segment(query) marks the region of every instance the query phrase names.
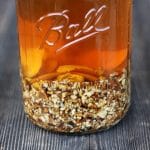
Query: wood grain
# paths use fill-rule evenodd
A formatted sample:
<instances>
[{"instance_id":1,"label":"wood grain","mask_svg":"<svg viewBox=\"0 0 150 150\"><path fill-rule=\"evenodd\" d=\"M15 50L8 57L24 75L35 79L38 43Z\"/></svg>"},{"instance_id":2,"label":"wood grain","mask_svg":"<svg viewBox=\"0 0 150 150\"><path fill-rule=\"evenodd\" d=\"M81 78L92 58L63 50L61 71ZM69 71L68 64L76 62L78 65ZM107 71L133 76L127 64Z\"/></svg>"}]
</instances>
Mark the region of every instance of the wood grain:
<instances>
[{"instance_id":1,"label":"wood grain","mask_svg":"<svg viewBox=\"0 0 150 150\"><path fill-rule=\"evenodd\" d=\"M35 126L25 117L23 110L19 79L18 58L18 47L16 27L15 6L14 0L1 0L0 3L0 150L150 150L150 106L150 60L149 62L150 56L150 17L148 16L150 8L150 0L134 1L134 24L133 29L134 33L132 63L132 71L133 69L132 78L132 104L128 113L124 119L116 126L107 131L95 134L76 136L61 135L59 134L51 133Z\"/></svg>"}]
</instances>

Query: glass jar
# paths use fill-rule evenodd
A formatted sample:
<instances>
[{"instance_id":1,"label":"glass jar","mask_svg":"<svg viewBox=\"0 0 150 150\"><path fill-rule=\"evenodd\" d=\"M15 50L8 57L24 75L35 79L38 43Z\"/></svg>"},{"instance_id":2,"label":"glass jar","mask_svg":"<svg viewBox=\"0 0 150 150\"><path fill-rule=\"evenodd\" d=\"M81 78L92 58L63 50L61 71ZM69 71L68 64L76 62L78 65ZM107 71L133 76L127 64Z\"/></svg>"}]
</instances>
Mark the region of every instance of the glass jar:
<instances>
[{"instance_id":1,"label":"glass jar","mask_svg":"<svg viewBox=\"0 0 150 150\"><path fill-rule=\"evenodd\" d=\"M130 104L130 57L131 9L132 5L130 0L76 0L72 1L68 0L17 0L17 7L18 23L20 50L21 66L21 74L23 89L23 99L25 111L28 117L34 124L51 131L70 133L86 133L98 131L109 128L119 122L125 116Z\"/></svg>"}]
</instances>

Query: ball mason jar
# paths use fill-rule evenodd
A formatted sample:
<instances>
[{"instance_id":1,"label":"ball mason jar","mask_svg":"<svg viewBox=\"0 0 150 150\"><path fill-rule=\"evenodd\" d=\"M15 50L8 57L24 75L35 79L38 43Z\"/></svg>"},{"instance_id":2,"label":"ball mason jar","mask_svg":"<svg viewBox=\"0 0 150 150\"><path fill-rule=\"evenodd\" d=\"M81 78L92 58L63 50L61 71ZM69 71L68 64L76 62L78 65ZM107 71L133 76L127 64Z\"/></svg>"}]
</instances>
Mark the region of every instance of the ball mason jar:
<instances>
[{"instance_id":1,"label":"ball mason jar","mask_svg":"<svg viewBox=\"0 0 150 150\"><path fill-rule=\"evenodd\" d=\"M130 103L130 55L131 16L132 0L47 0L17 0L18 29L20 49L20 62L23 96L24 109L28 117L34 124L51 131L67 133L87 133L99 131L106 129L118 123L124 116L128 110Z\"/></svg>"}]
</instances>

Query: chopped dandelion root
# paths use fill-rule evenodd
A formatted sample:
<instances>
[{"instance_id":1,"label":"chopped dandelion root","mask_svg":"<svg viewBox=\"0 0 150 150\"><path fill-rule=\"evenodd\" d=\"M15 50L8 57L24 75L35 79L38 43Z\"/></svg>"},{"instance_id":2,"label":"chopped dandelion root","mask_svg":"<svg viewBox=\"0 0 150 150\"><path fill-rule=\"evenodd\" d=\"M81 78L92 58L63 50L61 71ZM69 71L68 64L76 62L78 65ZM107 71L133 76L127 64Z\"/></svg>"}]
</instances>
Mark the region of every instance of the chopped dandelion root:
<instances>
[{"instance_id":1,"label":"chopped dandelion root","mask_svg":"<svg viewBox=\"0 0 150 150\"><path fill-rule=\"evenodd\" d=\"M83 76L85 78L85 74L76 75L68 73L61 75L59 70L59 73L52 73L39 77L36 79L32 80L32 84L25 80L23 80L23 95L25 107L25 111L30 119L37 125L46 129L55 131L60 132L71 132L69 133L78 132L92 132L98 130L102 130L112 126L113 125L123 118L127 111L130 103L129 99L128 90L127 74L125 70L119 75L115 73L109 75L109 77L98 77L101 79L96 81L90 82L70 82L73 81L79 81L83 80ZM46 79L49 79L56 78L56 76L58 80L51 81ZM67 80L66 77L70 79L71 80Z\"/></svg>"}]
</instances>

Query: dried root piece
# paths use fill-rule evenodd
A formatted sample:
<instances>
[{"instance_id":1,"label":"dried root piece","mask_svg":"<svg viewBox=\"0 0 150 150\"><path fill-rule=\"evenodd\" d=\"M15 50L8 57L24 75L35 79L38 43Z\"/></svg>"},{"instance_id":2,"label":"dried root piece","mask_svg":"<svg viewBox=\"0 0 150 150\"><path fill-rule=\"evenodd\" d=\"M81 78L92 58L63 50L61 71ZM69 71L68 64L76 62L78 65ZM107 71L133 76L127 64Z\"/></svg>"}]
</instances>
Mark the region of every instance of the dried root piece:
<instances>
[{"instance_id":1,"label":"dried root piece","mask_svg":"<svg viewBox=\"0 0 150 150\"><path fill-rule=\"evenodd\" d=\"M65 65L64 66L60 66L57 70L57 72L54 72L42 75L38 77L32 79L31 78L29 82L32 83L34 83L41 80L56 80L60 81L64 80L68 80L72 82L82 82L86 80L89 81L96 81L98 78L102 73L102 71L94 70L94 69L82 66Z\"/></svg>"},{"instance_id":2,"label":"dried root piece","mask_svg":"<svg viewBox=\"0 0 150 150\"><path fill-rule=\"evenodd\" d=\"M57 70L58 73L63 73L72 72L76 72L88 74L96 76L100 76L103 72L102 70L95 70L91 68L83 66L73 65L63 65L65 66L60 66Z\"/></svg>"},{"instance_id":3,"label":"dried root piece","mask_svg":"<svg viewBox=\"0 0 150 150\"><path fill-rule=\"evenodd\" d=\"M94 81L98 80L98 77L91 75L83 73L73 72L77 75L79 75L85 78L85 80L90 81Z\"/></svg>"},{"instance_id":4,"label":"dried root piece","mask_svg":"<svg viewBox=\"0 0 150 150\"><path fill-rule=\"evenodd\" d=\"M84 77L81 75L76 74L66 73L67 74L59 75L57 78L57 80L60 81L65 80L69 80L71 82L83 82L84 81Z\"/></svg>"},{"instance_id":5,"label":"dried root piece","mask_svg":"<svg viewBox=\"0 0 150 150\"><path fill-rule=\"evenodd\" d=\"M57 78L58 75L60 75L60 73L54 72L53 73L49 73L35 78L31 79L30 82L31 83L37 82L41 80L51 80Z\"/></svg>"},{"instance_id":6,"label":"dried root piece","mask_svg":"<svg viewBox=\"0 0 150 150\"><path fill-rule=\"evenodd\" d=\"M21 49L21 61L23 73L25 76L30 78L35 76L39 71L42 65L42 61L44 52L43 50L35 49L37 48L33 49L35 48L32 48L28 49Z\"/></svg>"},{"instance_id":7,"label":"dried root piece","mask_svg":"<svg viewBox=\"0 0 150 150\"><path fill-rule=\"evenodd\" d=\"M32 88L33 87L38 90L39 90L41 86L40 83L41 82L35 82L32 84Z\"/></svg>"},{"instance_id":8,"label":"dried root piece","mask_svg":"<svg viewBox=\"0 0 150 150\"><path fill-rule=\"evenodd\" d=\"M57 60L53 59L49 58L51 59L44 60L42 66L40 70L40 73L44 73L45 74L50 73L55 71L58 66L58 64Z\"/></svg>"}]
</instances>

